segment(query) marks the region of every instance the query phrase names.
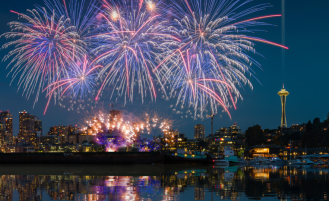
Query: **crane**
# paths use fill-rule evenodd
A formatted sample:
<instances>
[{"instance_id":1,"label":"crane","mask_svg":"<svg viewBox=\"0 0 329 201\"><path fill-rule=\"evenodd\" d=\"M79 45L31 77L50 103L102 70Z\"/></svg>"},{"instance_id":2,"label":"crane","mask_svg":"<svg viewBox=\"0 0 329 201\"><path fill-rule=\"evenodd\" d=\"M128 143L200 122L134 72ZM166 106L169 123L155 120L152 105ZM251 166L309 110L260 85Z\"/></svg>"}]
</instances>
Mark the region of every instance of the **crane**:
<instances>
[{"instance_id":1,"label":"crane","mask_svg":"<svg viewBox=\"0 0 329 201\"><path fill-rule=\"evenodd\" d=\"M114 109L114 107L117 106L122 106L120 104L116 104L112 103L108 105L112 108L113 111Z\"/></svg>"},{"instance_id":2,"label":"crane","mask_svg":"<svg viewBox=\"0 0 329 201\"><path fill-rule=\"evenodd\" d=\"M213 115L207 115L207 118L211 118L211 135L213 135L213 119L215 115L216 114L211 114Z\"/></svg>"}]
</instances>

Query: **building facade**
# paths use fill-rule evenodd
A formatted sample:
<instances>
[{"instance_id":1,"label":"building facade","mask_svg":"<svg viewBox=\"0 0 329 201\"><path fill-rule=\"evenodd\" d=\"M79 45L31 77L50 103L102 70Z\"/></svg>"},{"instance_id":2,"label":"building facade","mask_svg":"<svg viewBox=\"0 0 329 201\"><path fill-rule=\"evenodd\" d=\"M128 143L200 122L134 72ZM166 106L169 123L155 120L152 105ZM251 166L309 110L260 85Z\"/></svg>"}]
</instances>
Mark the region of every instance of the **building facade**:
<instances>
[{"instance_id":1,"label":"building facade","mask_svg":"<svg viewBox=\"0 0 329 201\"><path fill-rule=\"evenodd\" d=\"M195 124L194 131L194 139L199 140L204 140L205 136L205 127L203 125L199 124L197 124L196 126Z\"/></svg>"},{"instance_id":2,"label":"building facade","mask_svg":"<svg viewBox=\"0 0 329 201\"><path fill-rule=\"evenodd\" d=\"M33 145L35 147L37 147L37 135L42 133L42 123L39 119L39 118L31 114L30 114L24 110L20 112L19 113L19 132L18 137L20 141L24 141L25 143Z\"/></svg>"},{"instance_id":3,"label":"building facade","mask_svg":"<svg viewBox=\"0 0 329 201\"><path fill-rule=\"evenodd\" d=\"M241 130L239 126L236 123L229 127L223 127L215 132L215 134L207 137L208 145L208 150L209 152L218 153L218 151L223 152L225 146L226 147L231 147L235 152L236 153L240 151L244 148L245 144L245 137Z\"/></svg>"},{"instance_id":4,"label":"building facade","mask_svg":"<svg viewBox=\"0 0 329 201\"><path fill-rule=\"evenodd\" d=\"M13 121L12 114L8 111L1 111L0 114L0 145L12 144L13 140Z\"/></svg>"}]
</instances>

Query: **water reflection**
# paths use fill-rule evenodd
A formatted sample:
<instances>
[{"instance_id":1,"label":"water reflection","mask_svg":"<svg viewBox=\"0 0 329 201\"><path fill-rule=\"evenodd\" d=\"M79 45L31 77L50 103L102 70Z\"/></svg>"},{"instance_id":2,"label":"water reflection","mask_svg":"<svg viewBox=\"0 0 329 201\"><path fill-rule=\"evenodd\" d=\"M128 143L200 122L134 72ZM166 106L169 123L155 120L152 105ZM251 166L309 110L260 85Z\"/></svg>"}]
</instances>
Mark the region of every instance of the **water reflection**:
<instances>
[{"instance_id":1,"label":"water reflection","mask_svg":"<svg viewBox=\"0 0 329 201\"><path fill-rule=\"evenodd\" d=\"M225 167L182 165L104 166L56 166L34 165L27 166L9 165L0 165L0 200L119 200L217 200L221 199L232 200L250 199L265 200L273 199L310 200L327 200L327 194L329 190L329 180L328 175L329 167L325 166L320 167L316 166L299 167L281 166Z\"/></svg>"}]
</instances>

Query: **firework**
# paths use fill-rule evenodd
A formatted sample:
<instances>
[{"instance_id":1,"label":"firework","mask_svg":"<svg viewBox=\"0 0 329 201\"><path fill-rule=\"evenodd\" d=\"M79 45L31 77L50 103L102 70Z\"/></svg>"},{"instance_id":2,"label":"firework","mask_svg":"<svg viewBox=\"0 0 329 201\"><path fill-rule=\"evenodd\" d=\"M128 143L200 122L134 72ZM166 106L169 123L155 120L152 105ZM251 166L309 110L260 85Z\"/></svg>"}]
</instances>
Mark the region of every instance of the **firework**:
<instances>
[{"instance_id":1,"label":"firework","mask_svg":"<svg viewBox=\"0 0 329 201\"><path fill-rule=\"evenodd\" d=\"M90 97L95 89L96 85L95 80L98 73L98 69L103 67L100 65L93 66L89 64L87 57L86 55L82 63L78 62L73 64L71 68L68 71L67 75L63 78L58 81L54 82L45 88L44 91L48 90L47 96L49 97L47 106L44 112L46 112L49 102L51 96L56 90L60 89L61 93L60 98L64 95L72 100L81 99L85 99L86 97Z\"/></svg>"},{"instance_id":2,"label":"firework","mask_svg":"<svg viewBox=\"0 0 329 201\"><path fill-rule=\"evenodd\" d=\"M115 110L111 110L109 114L101 111L91 117L85 121L85 126L81 129L83 133L93 137L95 142L101 145L105 146L107 152L113 152L118 150L123 147L134 147L138 146L139 151L151 151L158 150L160 146L154 140L155 135L158 134L160 135L170 130L172 121L161 117L155 114L150 115L146 114L141 117L137 117L130 113L125 113L124 115L121 111ZM143 138L144 135L152 136L152 139Z\"/></svg>"},{"instance_id":3,"label":"firework","mask_svg":"<svg viewBox=\"0 0 329 201\"><path fill-rule=\"evenodd\" d=\"M67 4L67 0L44 0L46 7L50 10L54 11L57 17L63 16L69 20L70 25L74 27L75 30L78 34L79 39L83 41L85 46L83 47L89 50L89 47L92 46L90 37L98 31L97 16L100 8L96 0L90 0L88 4L86 4L85 0L75 1L77 0L69 0ZM43 8L38 7L40 11Z\"/></svg>"},{"instance_id":4,"label":"firework","mask_svg":"<svg viewBox=\"0 0 329 201\"><path fill-rule=\"evenodd\" d=\"M216 76L221 73L215 70L218 70L213 68L212 67L211 63L205 62L201 63L199 55L195 54L193 55L189 55L189 51L187 51L186 55L181 55L182 60L182 64L178 63L178 67L174 67L172 70L172 74L167 74L169 75L168 82L170 86L171 90L169 94L177 99L176 107L180 105L180 109L188 108L192 107L194 109L194 113L193 117L202 117L207 105L209 105L213 113L217 113L217 107L219 106L223 107L225 111L229 114L227 102L230 95L228 92L230 90L236 86L232 83L230 83L231 79L221 79L220 76ZM237 92L236 88L232 89ZM181 65L184 68L180 68Z\"/></svg>"},{"instance_id":5,"label":"firework","mask_svg":"<svg viewBox=\"0 0 329 201\"><path fill-rule=\"evenodd\" d=\"M3 49L14 45L14 50L10 51L4 58L4 60L12 59L7 66L12 66L10 73L13 79L20 76L18 84L20 89L22 87L27 99L32 94L36 92L35 104L37 101L40 93L46 86L59 79L62 75L67 73L67 64L70 64L76 56L81 56L86 53L83 47L84 42L79 39L79 36L74 27L70 25L69 20L62 16L57 18L55 13L49 14L45 8L42 8L42 14L36 10L27 10L28 14L23 14L11 11L28 22L10 22L11 31L2 35L7 38L16 38L16 40L7 43L3 45Z\"/></svg>"},{"instance_id":6,"label":"firework","mask_svg":"<svg viewBox=\"0 0 329 201\"><path fill-rule=\"evenodd\" d=\"M238 22L239 19L255 12L263 10L269 5L262 5L249 8L241 12L237 12L239 8L250 1L247 1L241 4L237 1L222 0L218 1L213 0L209 1L197 0L191 2L184 0L184 6L182 7L176 2L172 2L176 9L175 16L176 29L182 42L178 48L173 50L158 66L154 71L159 71L167 78L167 83L171 89L171 97L178 97L176 107L179 105L183 108L194 107L194 119L199 115L203 117L203 112L210 108L212 114L217 113L218 106L223 107L225 111L229 114L228 108L232 106L236 109L236 103L238 99L242 98L238 88L247 85L252 88L252 85L246 74L253 76L252 64L260 66L248 53L256 53L253 41L262 42L288 49L287 47L262 39L246 35L244 35L257 30L246 29L254 26L267 25L266 23L258 22L255 20L282 16L280 15L269 15L245 20ZM162 70L165 63L171 68Z\"/></svg>"},{"instance_id":7,"label":"firework","mask_svg":"<svg viewBox=\"0 0 329 201\"><path fill-rule=\"evenodd\" d=\"M76 110L72 106L79 103L78 112L84 109L85 98L87 106L97 102L107 88L111 88L110 99L116 92L117 98L123 98L125 103L134 100L134 93L138 92L143 103L146 96L150 96L152 101L156 99L158 91L163 93L162 98L177 98L176 106L173 110L183 118L189 116L202 118L207 111L216 114L221 107L228 115L231 107L236 108L237 101L242 98L239 90L245 86L253 88L248 75L255 78L252 66L261 67L249 54L258 54L254 47L256 41L287 49L289 48L276 43L249 35L257 30L252 27L269 25L258 20L282 16L280 15L269 15L244 19L249 15L267 8L268 4L257 5L238 12L251 1L227 0L198 0L178 2L174 0L168 5L161 1L127 0L118 1L110 0L99 1L93 0L87 5L84 0L44 0L47 8L39 7L24 14L12 11L25 21L8 23L13 31L1 35L7 38L16 38L2 47L15 46L5 57L4 60L10 60L8 66L13 79L19 77L19 89L23 87L23 94L28 98L36 92L35 104L41 92L45 92L48 99L47 108L52 97L62 105L65 98L70 99L69 111ZM150 133L151 121L144 121L144 133ZM186 114L177 110L177 107L188 110ZM99 83L99 88L95 89Z\"/></svg>"},{"instance_id":8,"label":"firework","mask_svg":"<svg viewBox=\"0 0 329 201\"><path fill-rule=\"evenodd\" d=\"M180 41L180 40L172 36L166 19L162 18L158 8L158 4L141 0L139 1L127 0L121 1L104 1L105 11L99 14L103 20L104 32L92 37L99 40L98 46L92 51L97 56L94 61L103 63L104 67L100 74L100 78L103 82L96 98L97 100L105 86L111 86L114 88L112 95L116 91L119 97L124 96L125 104L127 100L133 101L134 89L137 88L143 102L148 92L153 101L157 96L156 92L154 79L158 80L160 79L157 75L153 75L152 70L156 67L171 44ZM159 86L163 89L163 86Z\"/></svg>"}]
</instances>

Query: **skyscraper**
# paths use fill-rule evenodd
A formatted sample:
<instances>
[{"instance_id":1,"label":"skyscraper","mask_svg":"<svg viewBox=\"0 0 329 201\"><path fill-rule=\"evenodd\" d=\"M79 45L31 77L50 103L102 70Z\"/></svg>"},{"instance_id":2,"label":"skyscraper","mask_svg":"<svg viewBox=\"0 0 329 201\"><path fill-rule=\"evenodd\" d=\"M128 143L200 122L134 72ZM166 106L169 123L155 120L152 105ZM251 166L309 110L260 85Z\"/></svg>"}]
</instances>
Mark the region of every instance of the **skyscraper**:
<instances>
[{"instance_id":1,"label":"skyscraper","mask_svg":"<svg viewBox=\"0 0 329 201\"><path fill-rule=\"evenodd\" d=\"M286 98L289 94L289 92L285 90L284 86L283 84L283 88L278 93L279 97L280 95L282 108L281 123L281 128L285 128L287 127L286 114L285 110L286 104Z\"/></svg>"},{"instance_id":2,"label":"skyscraper","mask_svg":"<svg viewBox=\"0 0 329 201\"><path fill-rule=\"evenodd\" d=\"M205 127L203 125L199 124L197 124L196 126L195 124L194 133L194 139L199 140L204 140L205 136Z\"/></svg>"},{"instance_id":3,"label":"skyscraper","mask_svg":"<svg viewBox=\"0 0 329 201\"><path fill-rule=\"evenodd\" d=\"M29 144L31 144L35 146L37 146L37 134L38 132L42 132L42 122L35 116L31 114L30 114L23 110L24 111L19 112L19 132L18 136L19 140L21 140Z\"/></svg>"},{"instance_id":4,"label":"skyscraper","mask_svg":"<svg viewBox=\"0 0 329 201\"><path fill-rule=\"evenodd\" d=\"M40 120L36 117L35 120L34 125L35 123L34 129L36 132L38 136L42 136L42 121Z\"/></svg>"},{"instance_id":5,"label":"skyscraper","mask_svg":"<svg viewBox=\"0 0 329 201\"><path fill-rule=\"evenodd\" d=\"M3 146L1 145L12 143L13 133L13 124L12 114L8 111L1 111L0 114L0 145Z\"/></svg>"}]
</instances>

